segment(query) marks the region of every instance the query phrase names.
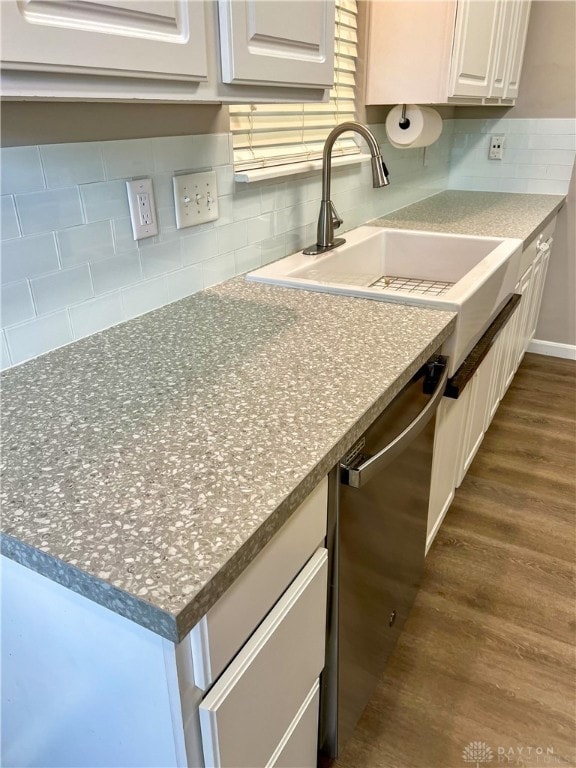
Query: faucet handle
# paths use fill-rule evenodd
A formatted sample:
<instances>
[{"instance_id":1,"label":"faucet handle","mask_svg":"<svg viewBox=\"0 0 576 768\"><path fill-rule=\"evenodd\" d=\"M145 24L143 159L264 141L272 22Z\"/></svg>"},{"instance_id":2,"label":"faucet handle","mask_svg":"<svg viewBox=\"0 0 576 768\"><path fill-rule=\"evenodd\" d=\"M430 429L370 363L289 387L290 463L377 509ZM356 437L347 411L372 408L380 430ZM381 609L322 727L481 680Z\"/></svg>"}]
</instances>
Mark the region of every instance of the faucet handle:
<instances>
[{"instance_id":1,"label":"faucet handle","mask_svg":"<svg viewBox=\"0 0 576 768\"><path fill-rule=\"evenodd\" d=\"M343 219L339 215L335 208L334 204L330 200L330 209L333 228L336 229L340 227L343 223Z\"/></svg>"}]
</instances>

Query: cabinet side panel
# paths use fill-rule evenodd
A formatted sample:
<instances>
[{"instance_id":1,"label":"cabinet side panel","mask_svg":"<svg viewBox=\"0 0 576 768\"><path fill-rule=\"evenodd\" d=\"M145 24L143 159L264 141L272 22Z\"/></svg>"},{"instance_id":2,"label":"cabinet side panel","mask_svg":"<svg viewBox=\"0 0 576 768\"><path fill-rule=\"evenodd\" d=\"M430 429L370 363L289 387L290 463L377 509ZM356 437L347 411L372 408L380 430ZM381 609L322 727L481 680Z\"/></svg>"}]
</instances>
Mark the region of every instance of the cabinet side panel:
<instances>
[{"instance_id":1,"label":"cabinet side panel","mask_svg":"<svg viewBox=\"0 0 576 768\"><path fill-rule=\"evenodd\" d=\"M159 766L166 768L179 765L171 712L171 694L166 675L164 642L161 637L8 559L1 558L2 593L2 765L74 768L101 765L130 767Z\"/></svg>"}]
</instances>

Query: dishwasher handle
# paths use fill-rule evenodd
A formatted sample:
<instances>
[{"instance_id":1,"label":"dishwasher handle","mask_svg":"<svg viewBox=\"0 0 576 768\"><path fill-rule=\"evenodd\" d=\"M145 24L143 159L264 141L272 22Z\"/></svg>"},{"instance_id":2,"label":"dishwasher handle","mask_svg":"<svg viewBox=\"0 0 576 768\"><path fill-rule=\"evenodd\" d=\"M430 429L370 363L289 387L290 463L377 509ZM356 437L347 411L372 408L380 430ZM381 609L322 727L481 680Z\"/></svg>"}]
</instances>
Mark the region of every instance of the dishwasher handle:
<instances>
[{"instance_id":1,"label":"dishwasher handle","mask_svg":"<svg viewBox=\"0 0 576 768\"><path fill-rule=\"evenodd\" d=\"M444 392L448 377L448 366L445 362L443 372L437 382L431 397L427 404L413 421L391 442L387 446L358 466L353 468L342 464L341 482L351 487L360 488L368 482L398 456L412 440L420 434L433 417Z\"/></svg>"}]
</instances>

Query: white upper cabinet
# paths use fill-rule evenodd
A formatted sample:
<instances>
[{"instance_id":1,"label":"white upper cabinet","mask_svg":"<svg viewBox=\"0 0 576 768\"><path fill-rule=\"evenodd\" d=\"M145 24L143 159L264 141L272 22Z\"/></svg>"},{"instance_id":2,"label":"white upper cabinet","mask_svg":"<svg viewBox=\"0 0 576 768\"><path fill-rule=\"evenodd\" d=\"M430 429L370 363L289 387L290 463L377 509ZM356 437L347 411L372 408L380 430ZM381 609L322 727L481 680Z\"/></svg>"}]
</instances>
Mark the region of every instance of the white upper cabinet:
<instances>
[{"instance_id":1,"label":"white upper cabinet","mask_svg":"<svg viewBox=\"0 0 576 768\"><path fill-rule=\"evenodd\" d=\"M530 0L382 0L370 0L367 24L367 57L366 104L440 103L483 104L512 103L517 96L528 25Z\"/></svg>"},{"instance_id":2,"label":"white upper cabinet","mask_svg":"<svg viewBox=\"0 0 576 768\"><path fill-rule=\"evenodd\" d=\"M489 97L491 93L498 37L501 4L492 0L459 0L457 7L456 23L452 61L452 71L450 96L472 96Z\"/></svg>"},{"instance_id":3,"label":"white upper cabinet","mask_svg":"<svg viewBox=\"0 0 576 768\"><path fill-rule=\"evenodd\" d=\"M334 0L311 0L302 3L289 0L89 0L2 0L2 96L14 99L131 100L228 102L259 101L322 101L333 83Z\"/></svg>"},{"instance_id":4,"label":"white upper cabinet","mask_svg":"<svg viewBox=\"0 0 576 768\"><path fill-rule=\"evenodd\" d=\"M334 4L316 0L293 0L289 5L290 14L283 14L277 0L219 0L219 12L222 67L222 78L225 83L240 83L267 82L271 84L283 83L287 86L309 86L331 88L333 81L334 17Z\"/></svg>"},{"instance_id":5,"label":"white upper cabinet","mask_svg":"<svg viewBox=\"0 0 576 768\"><path fill-rule=\"evenodd\" d=\"M195 81L206 80L208 75L205 35L198 35L198 40L192 41L191 30L205 30L204 7L202 3L186 4L183 0L163 1L135 0L91 2L43 2L39 0L26 0L18 3L2 2L2 26L8 33L2 36L2 57L6 65L22 70L39 65L46 71L88 72L92 74L106 74L120 71L126 76L164 77Z\"/></svg>"}]
</instances>

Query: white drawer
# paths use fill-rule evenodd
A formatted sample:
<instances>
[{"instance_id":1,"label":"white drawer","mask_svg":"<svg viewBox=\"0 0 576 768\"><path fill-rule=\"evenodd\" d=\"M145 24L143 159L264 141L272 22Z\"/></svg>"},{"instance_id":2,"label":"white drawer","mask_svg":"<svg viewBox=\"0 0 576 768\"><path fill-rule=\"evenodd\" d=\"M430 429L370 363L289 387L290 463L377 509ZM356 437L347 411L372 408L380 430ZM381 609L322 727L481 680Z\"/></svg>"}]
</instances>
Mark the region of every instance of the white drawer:
<instances>
[{"instance_id":1,"label":"white drawer","mask_svg":"<svg viewBox=\"0 0 576 768\"><path fill-rule=\"evenodd\" d=\"M213 683L244 644L307 561L323 542L326 535L328 479L324 478L294 513L286 523L218 601L191 631L189 639L193 661L195 685L204 691Z\"/></svg>"},{"instance_id":2,"label":"white drawer","mask_svg":"<svg viewBox=\"0 0 576 768\"><path fill-rule=\"evenodd\" d=\"M321 548L314 555L280 600L200 704L200 720L206 768L261 768L269 764L324 665L327 577L327 549Z\"/></svg>"},{"instance_id":3,"label":"white drawer","mask_svg":"<svg viewBox=\"0 0 576 768\"><path fill-rule=\"evenodd\" d=\"M319 690L319 681L316 681L293 722L290 726L281 743L266 768L316 768L318 748Z\"/></svg>"}]
</instances>

